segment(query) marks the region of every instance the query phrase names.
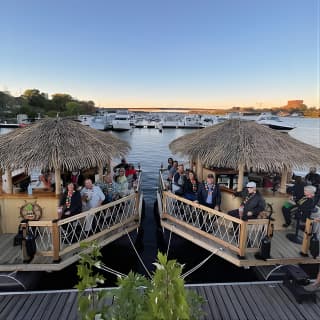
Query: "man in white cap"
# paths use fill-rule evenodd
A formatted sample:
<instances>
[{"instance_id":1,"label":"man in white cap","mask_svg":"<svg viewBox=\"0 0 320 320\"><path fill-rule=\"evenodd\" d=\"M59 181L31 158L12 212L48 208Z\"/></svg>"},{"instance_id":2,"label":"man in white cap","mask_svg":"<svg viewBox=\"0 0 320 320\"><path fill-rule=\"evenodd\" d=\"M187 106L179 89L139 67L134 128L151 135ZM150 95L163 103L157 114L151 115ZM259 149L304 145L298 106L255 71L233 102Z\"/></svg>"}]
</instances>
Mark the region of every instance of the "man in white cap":
<instances>
[{"instance_id":1,"label":"man in white cap","mask_svg":"<svg viewBox=\"0 0 320 320\"><path fill-rule=\"evenodd\" d=\"M265 207L265 201L259 192L256 188L256 182L248 182L246 186L246 190L243 192L236 192L234 196L244 196L243 200L239 208L234 210L229 211L228 214L234 217L239 218L245 221L249 219L256 219L260 212L264 211Z\"/></svg>"}]
</instances>

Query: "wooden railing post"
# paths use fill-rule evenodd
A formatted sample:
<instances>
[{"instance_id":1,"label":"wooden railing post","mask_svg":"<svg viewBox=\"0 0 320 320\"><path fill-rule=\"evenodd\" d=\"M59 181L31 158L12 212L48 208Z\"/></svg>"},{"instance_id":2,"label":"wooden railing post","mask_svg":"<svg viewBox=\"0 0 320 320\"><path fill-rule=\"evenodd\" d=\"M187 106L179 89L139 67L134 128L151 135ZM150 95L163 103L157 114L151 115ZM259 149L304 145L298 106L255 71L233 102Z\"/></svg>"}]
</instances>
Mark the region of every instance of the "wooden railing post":
<instances>
[{"instance_id":1,"label":"wooden railing post","mask_svg":"<svg viewBox=\"0 0 320 320\"><path fill-rule=\"evenodd\" d=\"M161 219L163 213L167 213L166 202L166 194L164 191L162 194L162 212L159 213Z\"/></svg>"},{"instance_id":2,"label":"wooden railing post","mask_svg":"<svg viewBox=\"0 0 320 320\"><path fill-rule=\"evenodd\" d=\"M57 219L52 221L52 237L53 255L53 262L60 262L60 236L58 222L59 220Z\"/></svg>"},{"instance_id":3,"label":"wooden railing post","mask_svg":"<svg viewBox=\"0 0 320 320\"><path fill-rule=\"evenodd\" d=\"M306 220L304 234L301 250L301 255L306 256L308 256L309 247L310 245L310 241L312 230L312 224L313 220L308 218Z\"/></svg>"},{"instance_id":4,"label":"wooden railing post","mask_svg":"<svg viewBox=\"0 0 320 320\"><path fill-rule=\"evenodd\" d=\"M246 251L247 235L247 222L245 221L241 221L240 226L240 231L239 246L240 252L239 254L240 258L244 258L245 256Z\"/></svg>"}]
</instances>

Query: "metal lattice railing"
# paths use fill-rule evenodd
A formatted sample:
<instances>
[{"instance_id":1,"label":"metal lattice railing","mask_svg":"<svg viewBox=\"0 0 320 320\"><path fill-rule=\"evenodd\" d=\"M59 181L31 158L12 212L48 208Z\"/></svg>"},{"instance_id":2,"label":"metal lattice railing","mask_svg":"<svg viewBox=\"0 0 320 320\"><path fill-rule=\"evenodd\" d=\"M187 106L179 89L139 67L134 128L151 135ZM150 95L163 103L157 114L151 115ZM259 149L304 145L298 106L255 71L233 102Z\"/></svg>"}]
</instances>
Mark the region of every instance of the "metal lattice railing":
<instances>
[{"instance_id":1,"label":"metal lattice railing","mask_svg":"<svg viewBox=\"0 0 320 320\"><path fill-rule=\"evenodd\" d=\"M258 219L250 220L246 222L223 213L206 207L175 195L171 192L165 191L163 194L163 198L162 209L163 217L170 217L179 222L183 222L185 227L191 226L193 230L195 228L204 233L221 244L224 244L239 254L243 254L243 250L250 248L251 252L260 247L262 239L266 236L268 229L268 220L264 219Z\"/></svg>"}]
</instances>

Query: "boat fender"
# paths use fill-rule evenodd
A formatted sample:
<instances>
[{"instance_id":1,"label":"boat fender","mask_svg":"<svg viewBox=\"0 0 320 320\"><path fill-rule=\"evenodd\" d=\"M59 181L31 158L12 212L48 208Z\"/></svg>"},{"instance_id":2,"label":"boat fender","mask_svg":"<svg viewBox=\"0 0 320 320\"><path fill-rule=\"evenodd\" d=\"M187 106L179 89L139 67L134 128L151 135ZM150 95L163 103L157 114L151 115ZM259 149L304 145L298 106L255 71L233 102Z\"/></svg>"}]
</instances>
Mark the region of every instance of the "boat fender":
<instances>
[{"instance_id":1,"label":"boat fender","mask_svg":"<svg viewBox=\"0 0 320 320\"><path fill-rule=\"evenodd\" d=\"M34 235L32 233L28 233L26 236L25 240L26 242L26 247L27 255L32 259L34 256L36 252L36 243Z\"/></svg>"},{"instance_id":2,"label":"boat fender","mask_svg":"<svg viewBox=\"0 0 320 320\"><path fill-rule=\"evenodd\" d=\"M262 239L261 244L261 248L260 253L261 259L265 260L270 258L271 245L271 241L269 237L267 236L266 236Z\"/></svg>"},{"instance_id":3,"label":"boat fender","mask_svg":"<svg viewBox=\"0 0 320 320\"><path fill-rule=\"evenodd\" d=\"M316 259L316 258L319 254L319 241L317 237L317 234L315 233L313 233L311 238L310 241L310 252L313 258Z\"/></svg>"}]
</instances>

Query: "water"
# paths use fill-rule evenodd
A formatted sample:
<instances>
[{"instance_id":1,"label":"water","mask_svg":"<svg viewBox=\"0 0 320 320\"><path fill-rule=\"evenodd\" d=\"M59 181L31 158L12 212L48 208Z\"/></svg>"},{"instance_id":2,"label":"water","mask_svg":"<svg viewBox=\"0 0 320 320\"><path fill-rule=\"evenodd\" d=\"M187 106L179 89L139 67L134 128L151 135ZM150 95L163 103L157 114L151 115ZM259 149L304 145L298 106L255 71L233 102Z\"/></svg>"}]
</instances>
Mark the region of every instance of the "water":
<instances>
[{"instance_id":1,"label":"water","mask_svg":"<svg viewBox=\"0 0 320 320\"><path fill-rule=\"evenodd\" d=\"M171 141L181 136L198 129L165 129L161 132L155 129L136 128L130 131L112 133L130 144L131 150L127 156L127 161L137 166L140 162L143 173L142 186L146 208L143 223L144 234L143 241L144 249L139 251L148 269L152 271L159 243L157 235L160 230L154 215L154 206L158 181L158 174L161 163L166 167L168 156L180 161L187 162L187 159L176 155L172 155L168 147ZM251 281L257 280L252 270L247 270L233 266L219 257L213 256L207 263L186 279L188 283L218 282ZM103 248L103 261L110 267L127 274L131 269L139 273L146 274L136 257L126 236ZM169 252L169 259L174 258L179 262L185 264L185 271L191 269L208 256L209 252L177 236L173 236ZM294 123L297 127L289 133L295 138L320 148L320 119L302 118L286 118L287 122ZM76 281L76 265L73 265L60 272L45 274L38 289L61 289L74 287ZM107 285L114 285L116 278L107 273L105 276L108 280ZM120 160L115 158L114 165ZM168 232L166 232L166 240L168 240ZM2 128L0 133L4 133Z\"/></svg>"}]
</instances>

